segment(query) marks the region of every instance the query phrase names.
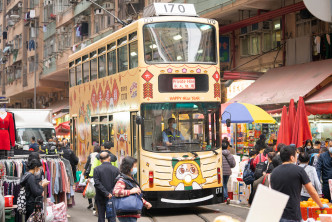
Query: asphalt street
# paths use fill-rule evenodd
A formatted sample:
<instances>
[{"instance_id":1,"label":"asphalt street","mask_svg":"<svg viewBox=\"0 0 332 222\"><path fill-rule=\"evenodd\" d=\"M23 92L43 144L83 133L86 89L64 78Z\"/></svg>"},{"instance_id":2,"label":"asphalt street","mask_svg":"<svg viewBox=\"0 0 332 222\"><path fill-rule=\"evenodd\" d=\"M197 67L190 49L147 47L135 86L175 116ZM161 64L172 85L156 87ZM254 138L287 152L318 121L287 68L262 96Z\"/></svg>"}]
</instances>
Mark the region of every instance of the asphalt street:
<instances>
[{"instance_id":1,"label":"asphalt street","mask_svg":"<svg viewBox=\"0 0 332 222\"><path fill-rule=\"evenodd\" d=\"M247 207L238 206L232 205L220 204L212 205L200 207L175 209L153 209L149 211L147 215L139 219L138 222L167 222L171 221L174 222L178 221L185 222L203 222L209 221L213 222L214 218L221 215L228 215L243 222L244 222L249 210ZM75 193L75 203L76 205L68 210L68 214L70 215L69 222L88 222L97 221L97 217L93 215L93 211L87 209L88 203L87 199L84 199L80 193Z\"/></svg>"}]
</instances>

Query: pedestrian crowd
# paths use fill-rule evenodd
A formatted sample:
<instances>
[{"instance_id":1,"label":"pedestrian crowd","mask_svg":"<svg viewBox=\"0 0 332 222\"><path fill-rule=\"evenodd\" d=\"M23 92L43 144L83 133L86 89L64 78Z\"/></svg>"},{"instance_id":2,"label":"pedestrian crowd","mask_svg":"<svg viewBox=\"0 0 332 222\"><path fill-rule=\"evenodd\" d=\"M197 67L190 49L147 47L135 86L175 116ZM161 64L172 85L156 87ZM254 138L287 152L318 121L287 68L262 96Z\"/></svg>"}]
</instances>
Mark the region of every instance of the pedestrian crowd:
<instances>
[{"instance_id":1,"label":"pedestrian crowd","mask_svg":"<svg viewBox=\"0 0 332 222\"><path fill-rule=\"evenodd\" d=\"M313 201L322 209L330 207L322 202L322 198L328 199L331 202L330 190L328 180L332 178L332 141L328 140L322 144L319 140L314 143L310 140L305 141L304 146L298 148L291 144L287 146L281 143L273 147L267 145L265 136L261 135L259 140L256 142L254 150L250 151L248 163L246 165L243 172L243 180L247 185L251 185L251 191L249 199L249 205L252 204L258 185L262 184L280 192L288 195L289 199L282 215L280 222L302 222L300 206L301 201L306 201L309 199ZM223 167L228 164L223 162ZM229 171L225 173L229 176ZM223 197L227 198L227 194Z\"/></svg>"},{"instance_id":2,"label":"pedestrian crowd","mask_svg":"<svg viewBox=\"0 0 332 222\"><path fill-rule=\"evenodd\" d=\"M130 222L137 221L141 214L143 206L149 209L153 206L142 198L142 192L136 179L137 169L137 159L129 156L125 157L118 168L117 157L110 151L114 144L108 141L101 145L94 143L94 150L88 157L80 178L76 178L76 168L79 162L78 158L70 147L70 144L66 138L60 141L56 138L50 139L45 143L42 139L37 140L32 136L28 151L32 151L29 157L27 166L28 170L21 178L21 185L25 188L26 196L26 221L29 217L36 209L36 198L42 196L44 188L49 185L50 181L42 180L40 176L42 169L42 165L40 159L39 154L61 154L65 159L69 160L75 180L75 182L80 181L84 178L87 181L86 188L90 182L94 190L94 196L88 198L88 209L94 208L93 214L98 217L98 222L104 222L106 217L111 222L115 222L117 217L120 222Z\"/></svg>"}]
</instances>

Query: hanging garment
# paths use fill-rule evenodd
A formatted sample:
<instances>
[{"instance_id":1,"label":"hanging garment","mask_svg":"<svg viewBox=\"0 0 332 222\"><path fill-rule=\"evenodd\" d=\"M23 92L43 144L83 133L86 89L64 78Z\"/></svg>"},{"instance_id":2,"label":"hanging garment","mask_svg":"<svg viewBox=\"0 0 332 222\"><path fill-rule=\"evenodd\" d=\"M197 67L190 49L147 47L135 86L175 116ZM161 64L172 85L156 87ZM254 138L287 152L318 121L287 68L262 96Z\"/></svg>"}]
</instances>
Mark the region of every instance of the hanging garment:
<instances>
[{"instance_id":1,"label":"hanging garment","mask_svg":"<svg viewBox=\"0 0 332 222\"><path fill-rule=\"evenodd\" d=\"M30 29L30 37L32 38L36 38L36 28L32 27Z\"/></svg>"},{"instance_id":2,"label":"hanging garment","mask_svg":"<svg viewBox=\"0 0 332 222\"><path fill-rule=\"evenodd\" d=\"M30 18L35 18L35 10L30 10Z\"/></svg>"},{"instance_id":3,"label":"hanging garment","mask_svg":"<svg viewBox=\"0 0 332 222\"><path fill-rule=\"evenodd\" d=\"M11 146L15 146L15 137L16 131L13 116L12 114L8 112L4 112L4 114L0 116L0 150L10 150Z\"/></svg>"},{"instance_id":4,"label":"hanging garment","mask_svg":"<svg viewBox=\"0 0 332 222\"><path fill-rule=\"evenodd\" d=\"M77 26L76 31L76 36L79 37L81 36L80 26Z\"/></svg>"},{"instance_id":5,"label":"hanging garment","mask_svg":"<svg viewBox=\"0 0 332 222\"><path fill-rule=\"evenodd\" d=\"M72 51L75 52L76 50L76 45L74 44L72 48Z\"/></svg>"},{"instance_id":6,"label":"hanging garment","mask_svg":"<svg viewBox=\"0 0 332 222\"><path fill-rule=\"evenodd\" d=\"M45 25L43 25L43 31L44 33L47 32L47 26Z\"/></svg>"},{"instance_id":7,"label":"hanging garment","mask_svg":"<svg viewBox=\"0 0 332 222\"><path fill-rule=\"evenodd\" d=\"M35 47L35 41L34 40L30 40L29 43L29 51L34 50L35 50L36 45Z\"/></svg>"}]
</instances>

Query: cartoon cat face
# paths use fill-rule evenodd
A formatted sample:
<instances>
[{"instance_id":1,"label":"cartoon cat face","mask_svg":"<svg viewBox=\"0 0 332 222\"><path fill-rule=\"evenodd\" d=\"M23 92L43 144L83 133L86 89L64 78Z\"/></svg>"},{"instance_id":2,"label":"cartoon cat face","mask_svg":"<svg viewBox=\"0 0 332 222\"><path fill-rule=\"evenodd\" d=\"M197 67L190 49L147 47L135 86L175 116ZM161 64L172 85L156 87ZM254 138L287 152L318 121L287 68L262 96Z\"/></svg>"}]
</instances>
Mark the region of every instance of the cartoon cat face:
<instances>
[{"instance_id":1,"label":"cartoon cat face","mask_svg":"<svg viewBox=\"0 0 332 222\"><path fill-rule=\"evenodd\" d=\"M186 164L181 164L178 168L176 172L176 175L177 179L182 180L184 180L188 183L192 180L198 177L199 173L199 170L196 165L188 163L184 163Z\"/></svg>"}]
</instances>

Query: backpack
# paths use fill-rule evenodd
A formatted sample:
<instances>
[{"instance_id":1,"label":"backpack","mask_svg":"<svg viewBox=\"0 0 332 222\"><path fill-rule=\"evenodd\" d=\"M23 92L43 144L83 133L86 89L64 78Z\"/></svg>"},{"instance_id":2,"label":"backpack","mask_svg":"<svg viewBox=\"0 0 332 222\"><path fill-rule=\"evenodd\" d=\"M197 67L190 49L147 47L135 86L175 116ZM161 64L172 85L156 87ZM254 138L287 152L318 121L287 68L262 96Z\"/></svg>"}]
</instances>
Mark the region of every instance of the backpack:
<instances>
[{"instance_id":1,"label":"backpack","mask_svg":"<svg viewBox=\"0 0 332 222\"><path fill-rule=\"evenodd\" d=\"M256 166L255 172L254 175L255 179L257 179L263 176L263 173L267 170L268 162L266 161L262 162L261 159L261 154L260 157L260 161Z\"/></svg>"},{"instance_id":2,"label":"backpack","mask_svg":"<svg viewBox=\"0 0 332 222\"><path fill-rule=\"evenodd\" d=\"M243 182L247 185L253 184L254 180L255 182L254 172L250 169L250 165L251 161L249 160L247 164L245 166L243 173Z\"/></svg>"},{"instance_id":3,"label":"backpack","mask_svg":"<svg viewBox=\"0 0 332 222\"><path fill-rule=\"evenodd\" d=\"M17 203L17 210L21 215L26 214L26 192L25 187L21 187L20 190L20 192L18 196Z\"/></svg>"},{"instance_id":4,"label":"backpack","mask_svg":"<svg viewBox=\"0 0 332 222\"><path fill-rule=\"evenodd\" d=\"M308 165L313 166L316 154L317 155L319 154L317 153L312 153L310 157Z\"/></svg>"}]
</instances>

